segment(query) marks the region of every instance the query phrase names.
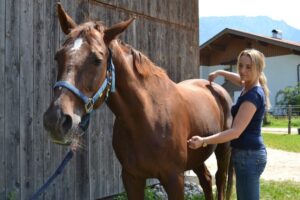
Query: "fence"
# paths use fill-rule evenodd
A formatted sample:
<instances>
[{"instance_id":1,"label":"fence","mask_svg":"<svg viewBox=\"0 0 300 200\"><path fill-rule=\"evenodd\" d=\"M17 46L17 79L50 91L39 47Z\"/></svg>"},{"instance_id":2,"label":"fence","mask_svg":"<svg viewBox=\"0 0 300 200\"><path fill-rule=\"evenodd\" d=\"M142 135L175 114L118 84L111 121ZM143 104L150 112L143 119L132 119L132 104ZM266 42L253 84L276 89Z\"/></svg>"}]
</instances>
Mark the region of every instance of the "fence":
<instances>
[{"instance_id":1,"label":"fence","mask_svg":"<svg viewBox=\"0 0 300 200\"><path fill-rule=\"evenodd\" d=\"M280 105L272 107L270 111L269 112L273 117L278 118L287 118L288 120L288 125L287 123L288 128L288 132L289 134L291 133L292 121L292 120L300 117L300 105Z\"/></svg>"},{"instance_id":2,"label":"fence","mask_svg":"<svg viewBox=\"0 0 300 200\"><path fill-rule=\"evenodd\" d=\"M275 117L285 117L300 116L300 105L280 105L272 107L269 113Z\"/></svg>"}]
</instances>

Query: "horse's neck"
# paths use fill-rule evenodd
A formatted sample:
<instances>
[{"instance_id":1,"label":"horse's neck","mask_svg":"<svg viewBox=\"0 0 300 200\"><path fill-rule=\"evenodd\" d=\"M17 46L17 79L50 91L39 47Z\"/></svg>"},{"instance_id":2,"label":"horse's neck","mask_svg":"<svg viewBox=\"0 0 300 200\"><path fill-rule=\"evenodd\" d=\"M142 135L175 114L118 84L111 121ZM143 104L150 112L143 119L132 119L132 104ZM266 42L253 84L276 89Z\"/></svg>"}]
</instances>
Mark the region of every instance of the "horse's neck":
<instances>
[{"instance_id":1,"label":"horse's neck","mask_svg":"<svg viewBox=\"0 0 300 200\"><path fill-rule=\"evenodd\" d=\"M150 113L146 113L146 106L150 111L159 98L163 98L163 93L166 87L174 83L170 80L158 81L154 83L152 77L146 80L139 77L133 66L133 61L132 56L129 52L124 52L122 48L118 43L114 43L111 47L113 52L113 61L115 66L116 74L116 93L112 95L109 105L112 111L118 116L128 115L129 113L134 114L137 112L136 117L145 117Z\"/></svg>"}]
</instances>

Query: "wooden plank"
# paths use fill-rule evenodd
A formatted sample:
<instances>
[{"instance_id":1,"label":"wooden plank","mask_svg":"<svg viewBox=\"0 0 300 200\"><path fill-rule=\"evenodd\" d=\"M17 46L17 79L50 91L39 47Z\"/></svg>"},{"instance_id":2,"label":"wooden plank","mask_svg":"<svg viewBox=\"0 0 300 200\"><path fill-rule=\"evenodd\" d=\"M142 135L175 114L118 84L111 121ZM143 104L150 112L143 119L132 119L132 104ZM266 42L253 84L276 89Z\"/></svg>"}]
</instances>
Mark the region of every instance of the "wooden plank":
<instances>
[{"instance_id":1,"label":"wooden plank","mask_svg":"<svg viewBox=\"0 0 300 200\"><path fill-rule=\"evenodd\" d=\"M20 160L21 166L20 170L21 176L21 199L29 199L34 191L33 182L32 182L34 173L33 170L34 166L33 159L33 127L32 123L33 111L33 71L33 32L32 34L33 26L33 12L32 1L20 1L20 30L22 30L22 36L20 39Z\"/></svg>"},{"instance_id":2,"label":"wooden plank","mask_svg":"<svg viewBox=\"0 0 300 200\"><path fill-rule=\"evenodd\" d=\"M43 172L50 166L44 166L44 145L43 138L44 140L43 123L43 117L44 91L44 73L43 69L45 66L45 45L46 37L45 39L44 20L44 6L42 0L38 0L33 2L33 39L33 57L34 61L33 66L33 87L34 91L33 98L33 136L34 134L33 143L33 168L34 174L33 178L34 184L34 191L36 191L44 182L46 178L46 173Z\"/></svg>"},{"instance_id":3,"label":"wooden plank","mask_svg":"<svg viewBox=\"0 0 300 200\"><path fill-rule=\"evenodd\" d=\"M44 26L43 28L44 34L42 38L43 45L46 51L43 58L46 66L42 69L44 78L46 80L46 84L43 84L44 90L44 104L40 106L42 106L42 114L46 111L52 99L53 91L52 87L56 80L57 71L56 64L54 58L55 53L60 46L60 43L63 37L65 36L60 34L60 29L57 16L56 9L56 1L44 1L42 5L41 5L44 10ZM45 147L44 150L44 182L50 176L52 175L59 165L67 152L67 148L58 145L53 143L50 138L49 134L44 130L43 136L44 134L43 142ZM70 192L73 188L70 189L70 184L64 183L69 181L70 174L71 173L70 168L75 163L71 161L65 168L63 172L47 190L46 194L44 195L44 199L74 199L70 196ZM62 5L66 5L64 1L61 1Z\"/></svg>"},{"instance_id":4,"label":"wooden plank","mask_svg":"<svg viewBox=\"0 0 300 200\"><path fill-rule=\"evenodd\" d=\"M5 22L6 18L5 11L5 0L1 1L0 2L0 54L0 86L1 84L0 91L0 170L1 174L6 174L5 159L6 152L5 137L5 86L4 88L5 82ZM2 175L0 177L0 199L5 199L6 193L6 176Z\"/></svg>"},{"instance_id":5,"label":"wooden plank","mask_svg":"<svg viewBox=\"0 0 300 200\"><path fill-rule=\"evenodd\" d=\"M109 151L109 165L110 173L108 176L109 180L110 178L109 187L109 194L115 194L119 192L124 190L123 187L123 185L121 177L121 172L120 163L118 162L113 149L112 146L113 126L115 118L113 114L108 107L106 107L107 115L106 113L107 123L107 134L108 141L106 144L107 147Z\"/></svg>"},{"instance_id":6,"label":"wooden plank","mask_svg":"<svg viewBox=\"0 0 300 200\"><path fill-rule=\"evenodd\" d=\"M102 184L100 181L101 180L101 176L100 171L102 162L101 155L101 149L100 151L101 146L100 144L101 138L101 119L99 113L99 108L97 111L92 114L92 118L89 130L87 134L88 134L89 138L88 144L89 158L89 173L90 195L90 199L95 199L99 197L103 193L101 188Z\"/></svg>"},{"instance_id":7,"label":"wooden plank","mask_svg":"<svg viewBox=\"0 0 300 200\"><path fill-rule=\"evenodd\" d=\"M43 74L44 84L43 82L44 94L44 103L42 107L41 113L44 113L47 109L52 99L53 90L53 86L55 82L56 78L56 64L54 58L55 53L58 48L59 44L59 29L58 20L56 14L56 1L44 1L42 6L44 14L43 24L44 24L43 30L44 34L43 39L45 40L43 45L45 49L45 57L43 58L45 65L43 68L44 73ZM43 145L44 170L44 182L50 176L52 175L57 168L63 158L62 148L60 146L53 143L50 138L49 133L44 130L43 133L44 137L43 140L44 146ZM63 186L61 185L61 181L65 172L71 164L70 162L60 177L51 185L47 191L44 196L45 199L61 199L59 195L63 192Z\"/></svg>"},{"instance_id":8,"label":"wooden plank","mask_svg":"<svg viewBox=\"0 0 300 200\"><path fill-rule=\"evenodd\" d=\"M106 125L102 128L105 130L104 133L104 141L103 145L104 149L104 154L106 159L104 160L105 164L105 169L106 167L105 174L105 178L106 182L105 186L106 186L105 190L105 194L108 195L113 193L113 187L112 189L113 183L113 155L114 157L112 146L112 127L109 126L110 122L109 121L109 114L112 112L107 108L109 107L104 107L104 113L103 117L105 118L104 125Z\"/></svg>"},{"instance_id":9,"label":"wooden plank","mask_svg":"<svg viewBox=\"0 0 300 200\"><path fill-rule=\"evenodd\" d=\"M20 199L20 163L19 158L20 154L20 138L19 131L20 133L19 120L20 111L19 98L19 75L20 77L19 52L19 5L17 0L13 0L11 1L6 1L5 9L6 17L5 32L6 30L5 47L5 85L4 83L5 91L5 100L4 98L5 106L4 112L5 114L5 135L4 142L5 140L6 171L5 175L6 177L6 197L13 196L17 199Z\"/></svg>"}]
</instances>

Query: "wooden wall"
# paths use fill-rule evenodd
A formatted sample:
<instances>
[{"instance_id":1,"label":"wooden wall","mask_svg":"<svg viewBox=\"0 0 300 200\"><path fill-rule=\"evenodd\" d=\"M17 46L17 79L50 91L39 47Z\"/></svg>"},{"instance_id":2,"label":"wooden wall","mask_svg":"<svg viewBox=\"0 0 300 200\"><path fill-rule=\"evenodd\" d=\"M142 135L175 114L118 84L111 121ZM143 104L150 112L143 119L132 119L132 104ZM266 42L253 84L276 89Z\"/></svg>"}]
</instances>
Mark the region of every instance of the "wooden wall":
<instances>
[{"instance_id":1,"label":"wooden wall","mask_svg":"<svg viewBox=\"0 0 300 200\"><path fill-rule=\"evenodd\" d=\"M43 127L43 114L49 104L52 94L52 87L56 78L56 64L54 60L54 54L64 39L64 36L60 29L56 15L55 0L0 0L0 7L0 148L0 199L28 199L46 180L55 170L69 149L52 143ZM143 52L158 65L166 69L171 78L176 82L185 79L198 77L198 0L187 1L183 0L163 1L157 0L62 0L61 2L66 10L78 23L91 19L99 19L109 25L136 15L136 20L121 38L122 40ZM77 199L82 200L98 198L120 192L123 188L120 175L120 166L114 155L111 144L111 136L114 117L109 109L105 105L93 113L91 124L87 133L82 137L86 146L84 150L78 151L63 173L47 190L43 195L43 199Z\"/></svg>"}]
</instances>

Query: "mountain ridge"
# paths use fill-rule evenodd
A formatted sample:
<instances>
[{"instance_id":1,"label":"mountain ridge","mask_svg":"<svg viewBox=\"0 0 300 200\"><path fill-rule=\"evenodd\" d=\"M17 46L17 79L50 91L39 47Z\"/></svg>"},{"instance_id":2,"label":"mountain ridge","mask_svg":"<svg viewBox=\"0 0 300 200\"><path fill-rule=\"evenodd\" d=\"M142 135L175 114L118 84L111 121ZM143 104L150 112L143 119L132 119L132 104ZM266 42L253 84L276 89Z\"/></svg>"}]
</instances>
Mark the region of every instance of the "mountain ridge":
<instances>
[{"instance_id":1,"label":"mountain ridge","mask_svg":"<svg viewBox=\"0 0 300 200\"><path fill-rule=\"evenodd\" d=\"M200 28L199 33L200 41L200 45L204 43L226 28L234 29L237 30L265 36L270 37L272 36L272 30L277 29L282 31L282 39L291 41L296 42L300 42L300 30L289 25L282 20L274 20L269 17L263 16L250 17L242 16L231 16L227 17L200 17Z\"/></svg>"}]
</instances>

